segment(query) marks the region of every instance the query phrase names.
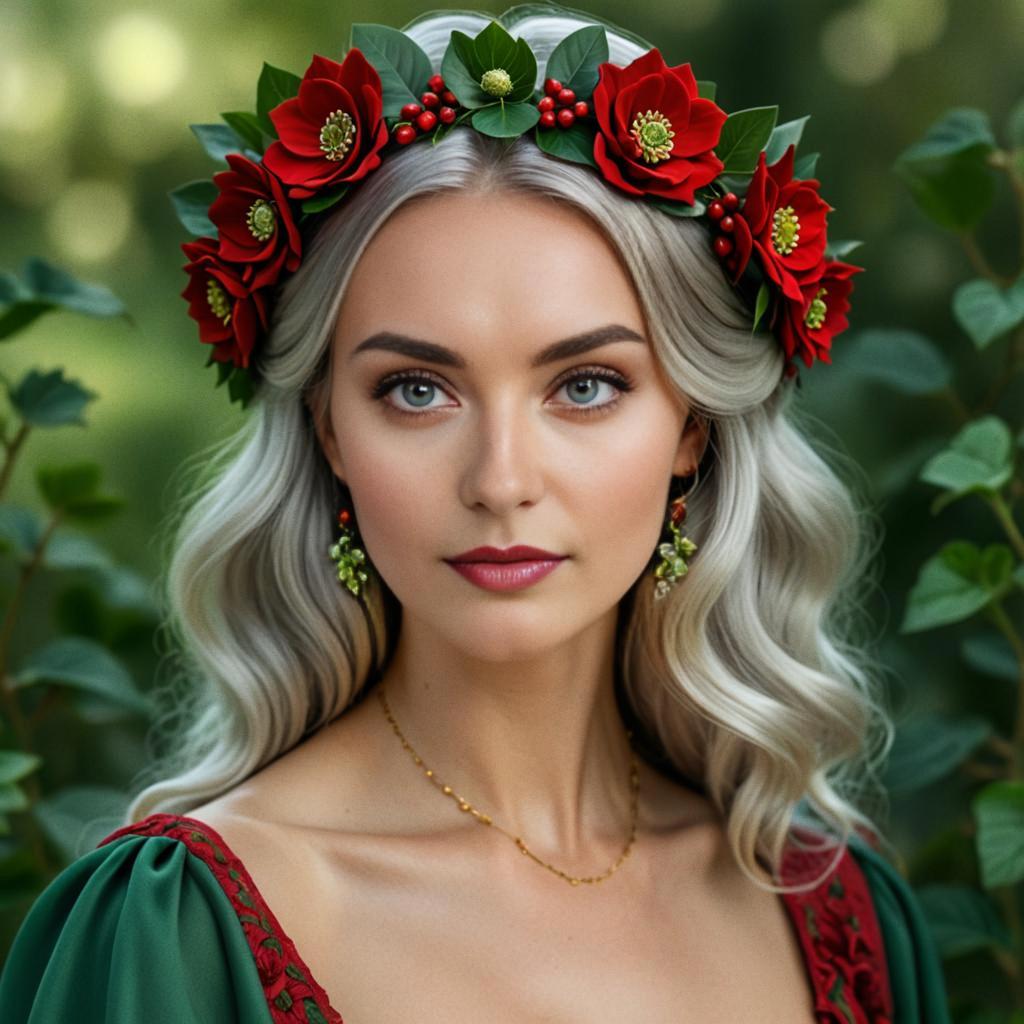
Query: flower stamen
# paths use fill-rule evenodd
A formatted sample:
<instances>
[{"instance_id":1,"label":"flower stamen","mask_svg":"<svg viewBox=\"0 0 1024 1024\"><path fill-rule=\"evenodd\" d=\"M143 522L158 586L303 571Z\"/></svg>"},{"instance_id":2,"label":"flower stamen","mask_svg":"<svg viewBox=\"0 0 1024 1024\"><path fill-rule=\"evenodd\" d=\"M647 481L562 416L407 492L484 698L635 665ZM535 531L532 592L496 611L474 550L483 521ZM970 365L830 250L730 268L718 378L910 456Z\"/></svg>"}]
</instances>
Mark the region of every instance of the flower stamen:
<instances>
[{"instance_id":1,"label":"flower stamen","mask_svg":"<svg viewBox=\"0 0 1024 1024\"><path fill-rule=\"evenodd\" d=\"M214 278L207 278L207 303L212 313L226 327L230 321L231 317L231 305L226 293L220 284Z\"/></svg>"},{"instance_id":2,"label":"flower stamen","mask_svg":"<svg viewBox=\"0 0 1024 1024\"><path fill-rule=\"evenodd\" d=\"M481 78L480 85L481 89L488 94L500 98L506 96L512 91L513 85L512 80L508 72L502 68L497 68L486 71Z\"/></svg>"},{"instance_id":3,"label":"flower stamen","mask_svg":"<svg viewBox=\"0 0 1024 1024\"><path fill-rule=\"evenodd\" d=\"M773 215L773 225L772 240L774 248L782 255L788 255L796 248L799 240L800 221L793 208L791 205L776 209Z\"/></svg>"},{"instance_id":4,"label":"flower stamen","mask_svg":"<svg viewBox=\"0 0 1024 1024\"><path fill-rule=\"evenodd\" d=\"M329 161L343 161L352 146L356 130L355 122L349 114L343 110L337 110L329 115L320 131L320 147Z\"/></svg>"},{"instance_id":5,"label":"flower stamen","mask_svg":"<svg viewBox=\"0 0 1024 1024\"><path fill-rule=\"evenodd\" d=\"M256 200L250 207L247 213L246 220L247 225L252 235L261 242L267 241L274 233L276 226L276 218L273 207L267 200L261 198Z\"/></svg>"},{"instance_id":6,"label":"flower stamen","mask_svg":"<svg viewBox=\"0 0 1024 1024\"><path fill-rule=\"evenodd\" d=\"M804 321L807 327L811 329L817 329L821 327L826 319L827 309L827 305L821 298L827 294L827 288L821 287L817 292L809 305L807 314L805 316Z\"/></svg>"},{"instance_id":7,"label":"flower stamen","mask_svg":"<svg viewBox=\"0 0 1024 1024\"><path fill-rule=\"evenodd\" d=\"M669 157L673 146L674 132L670 121L658 111L648 111L636 114L631 125L631 133L635 140L639 151L637 155L642 157L648 163L655 163Z\"/></svg>"}]
</instances>

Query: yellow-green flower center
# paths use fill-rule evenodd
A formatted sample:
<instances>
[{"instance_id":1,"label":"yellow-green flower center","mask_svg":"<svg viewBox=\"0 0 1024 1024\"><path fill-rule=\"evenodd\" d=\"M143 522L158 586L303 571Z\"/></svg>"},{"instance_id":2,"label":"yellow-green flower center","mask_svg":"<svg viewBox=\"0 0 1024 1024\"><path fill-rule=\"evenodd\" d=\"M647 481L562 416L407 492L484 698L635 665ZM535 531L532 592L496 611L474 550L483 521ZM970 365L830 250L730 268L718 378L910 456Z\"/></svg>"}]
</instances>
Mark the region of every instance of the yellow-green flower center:
<instances>
[{"instance_id":1,"label":"yellow-green flower center","mask_svg":"<svg viewBox=\"0 0 1024 1024\"><path fill-rule=\"evenodd\" d=\"M511 78L507 71L501 68L487 70L483 75L480 82L481 89L488 94L497 97L504 97L512 91L513 86Z\"/></svg>"},{"instance_id":2,"label":"yellow-green flower center","mask_svg":"<svg viewBox=\"0 0 1024 1024\"><path fill-rule=\"evenodd\" d=\"M231 318L231 306L227 295L221 285L214 278L207 278L207 301L210 309L214 316L227 326Z\"/></svg>"},{"instance_id":3,"label":"yellow-green flower center","mask_svg":"<svg viewBox=\"0 0 1024 1024\"><path fill-rule=\"evenodd\" d=\"M793 251L797 246L799 239L800 222L792 206L776 209L773 216L773 228L772 239L774 247L780 254L786 255Z\"/></svg>"},{"instance_id":4,"label":"yellow-green flower center","mask_svg":"<svg viewBox=\"0 0 1024 1024\"><path fill-rule=\"evenodd\" d=\"M827 294L827 290L823 286L817 292L809 307L804 319L805 324L811 329L816 329L821 327L825 320L827 312L827 305L821 298Z\"/></svg>"},{"instance_id":5,"label":"yellow-green flower center","mask_svg":"<svg viewBox=\"0 0 1024 1024\"><path fill-rule=\"evenodd\" d=\"M247 213L246 221L251 234L261 242L267 241L274 233L276 226L276 217L272 206L266 199L257 199L250 207Z\"/></svg>"},{"instance_id":6,"label":"yellow-green flower center","mask_svg":"<svg viewBox=\"0 0 1024 1024\"><path fill-rule=\"evenodd\" d=\"M342 161L350 150L356 132L356 128L353 118L343 110L337 110L330 114L320 131L320 147L329 161Z\"/></svg>"},{"instance_id":7,"label":"yellow-green flower center","mask_svg":"<svg viewBox=\"0 0 1024 1024\"><path fill-rule=\"evenodd\" d=\"M652 163L668 158L672 150L674 133L670 121L658 111L648 111L636 114L631 126L631 132L639 148L645 162Z\"/></svg>"}]
</instances>

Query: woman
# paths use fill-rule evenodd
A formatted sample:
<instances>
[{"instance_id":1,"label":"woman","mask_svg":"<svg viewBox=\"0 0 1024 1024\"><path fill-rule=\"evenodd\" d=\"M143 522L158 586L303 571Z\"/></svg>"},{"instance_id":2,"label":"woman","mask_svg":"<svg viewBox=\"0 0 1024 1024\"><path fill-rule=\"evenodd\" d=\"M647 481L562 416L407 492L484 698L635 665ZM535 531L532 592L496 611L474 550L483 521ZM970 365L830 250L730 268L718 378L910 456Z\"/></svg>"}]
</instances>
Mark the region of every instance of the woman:
<instances>
[{"instance_id":1,"label":"woman","mask_svg":"<svg viewBox=\"0 0 1024 1024\"><path fill-rule=\"evenodd\" d=\"M824 258L823 203L809 184L793 192L793 150L753 171L743 207L727 192L705 221L684 213L726 168L714 153L727 114L642 41L608 25L588 104L552 86L558 41L598 20L554 7L513 9L499 20L538 55L536 116L496 105L510 124L562 109L593 125L593 160L562 159L530 138L477 130L462 73L497 39L488 16L434 11L403 30L430 57L432 94L455 101L456 129L429 144L408 144L436 125L413 109L387 124L388 80L357 52L340 65L316 57L297 92L272 110L277 137L257 162L232 160L209 212L220 237L187 244L190 307L216 362L254 384L255 413L188 502L167 579L172 621L200 690L173 757L135 797L124 826L64 871L30 910L0 982L5 1020L148 1021L598 1021L946 1021L939 961L909 887L880 851L884 840L852 798L854 780L871 776L891 733L868 662L845 630L869 553L853 495L799 429L793 357L827 362L830 337L844 328L851 266ZM478 80L513 107L517 76L487 66ZM770 314L738 282L758 262ZM327 203L301 222L296 203ZM524 53L508 49L504 63L521 70Z\"/></svg>"}]
</instances>

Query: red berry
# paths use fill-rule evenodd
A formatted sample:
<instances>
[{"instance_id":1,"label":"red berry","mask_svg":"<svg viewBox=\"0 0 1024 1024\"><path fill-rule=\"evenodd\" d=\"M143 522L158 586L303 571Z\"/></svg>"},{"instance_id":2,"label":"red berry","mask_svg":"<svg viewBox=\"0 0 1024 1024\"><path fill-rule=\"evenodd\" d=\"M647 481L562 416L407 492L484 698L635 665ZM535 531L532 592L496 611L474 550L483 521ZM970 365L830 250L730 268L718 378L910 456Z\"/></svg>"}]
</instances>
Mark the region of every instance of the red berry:
<instances>
[{"instance_id":1,"label":"red berry","mask_svg":"<svg viewBox=\"0 0 1024 1024\"><path fill-rule=\"evenodd\" d=\"M736 210L739 205L739 200L735 193L729 191L721 200L726 210L731 212Z\"/></svg>"},{"instance_id":2,"label":"red berry","mask_svg":"<svg viewBox=\"0 0 1024 1024\"><path fill-rule=\"evenodd\" d=\"M410 124L401 124L396 127L394 133L394 138L399 144L404 145L412 142L417 137L416 129Z\"/></svg>"},{"instance_id":3,"label":"red berry","mask_svg":"<svg viewBox=\"0 0 1024 1024\"><path fill-rule=\"evenodd\" d=\"M719 221L725 216L725 208L719 200L714 200L708 205L707 212L709 218L714 221Z\"/></svg>"},{"instance_id":4,"label":"red berry","mask_svg":"<svg viewBox=\"0 0 1024 1024\"><path fill-rule=\"evenodd\" d=\"M556 94L556 99L559 105L568 107L575 103L576 97L575 92L569 88L563 88Z\"/></svg>"},{"instance_id":5,"label":"red berry","mask_svg":"<svg viewBox=\"0 0 1024 1024\"><path fill-rule=\"evenodd\" d=\"M417 126L422 132L427 132L433 129L437 123L438 119L436 114L429 110L425 110L414 120Z\"/></svg>"},{"instance_id":6,"label":"red berry","mask_svg":"<svg viewBox=\"0 0 1024 1024\"><path fill-rule=\"evenodd\" d=\"M449 106L442 106L439 111L438 115L441 122L447 125L453 123L457 116L455 109Z\"/></svg>"},{"instance_id":7,"label":"red berry","mask_svg":"<svg viewBox=\"0 0 1024 1024\"><path fill-rule=\"evenodd\" d=\"M436 92L428 91L421 94L421 102L425 108L432 109L438 106L440 102L440 99Z\"/></svg>"},{"instance_id":8,"label":"red berry","mask_svg":"<svg viewBox=\"0 0 1024 1024\"><path fill-rule=\"evenodd\" d=\"M556 121L556 116L554 110L549 110L540 114L539 123L542 128L550 128L555 127Z\"/></svg>"},{"instance_id":9,"label":"red berry","mask_svg":"<svg viewBox=\"0 0 1024 1024\"><path fill-rule=\"evenodd\" d=\"M542 112L553 110L555 106L555 101L553 97L549 95L545 95L537 104L537 108Z\"/></svg>"},{"instance_id":10,"label":"red berry","mask_svg":"<svg viewBox=\"0 0 1024 1024\"><path fill-rule=\"evenodd\" d=\"M556 112L556 117L559 125L563 128L568 128L575 122L575 115L571 109L563 107Z\"/></svg>"},{"instance_id":11,"label":"red berry","mask_svg":"<svg viewBox=\"0 0 1024 1024\"><path fill-rule=\"evenodd\" d=\"M732 251L733 245L732 240L723 235L718 235L714 241L714 250L719 257L725 257Z\"/></svg>"},{"instance_id":12,"label":"red berry","mask_svg":"<svg viewBox=\"0 0 1024 1024\"><path fill-rule=\"evenodd\" d=\"M441 98L444 103L453 107L458 106L458 102L454 94L450 90L444 89L441 93Z\"/></svg>"},{"instance_id":13,"label":"red berry","mask_svg":"<svg viewBox=\"0 0 1024 1024\"><path fill-rule=\"evenodd\" d=\"M573 108L576 117L584 117L588 115L589 111L589 107L586 101L575 101Z\"/></svg>"},{"instance_id":14,"label":"red berry","mask_svg":"<svg viewBox=\"0 0 1024 1024\"><path fill-rule=\"evenodd\" d=\"M734 230L735 224L734 218L730 215L725 215L719 223L719 229L724 232L731 232Z\"/></svg>"},{"instance_id":15,"label":"red berry","mask_svg":"<svg viewBox=\"0 0 1024 1024\"><path fill-rule=\"evenodd\" d=\"M421 112L422 108L418 103L406 103L401 109L401 120L411 120L414 118Z\"/></svg>"},{"instance_id":16,"label":"red berry","mask_svg":"<svg viewBox=\"0 0 1024 1024\"><path fill-rule=\"evenodd\" d=\"M557 80L549 77L544 81L544 91L546 95L553 96L562 90L562 84Z\"/></svg>"},{"instance_id":17,"label":"red berry","mask_svg":"<svg viewBox=\"0 0 1024 1024\"><path fill-rule=\"evenodd\" d=\"M345 525L349 522L350 516L350 512L346 509L340 509L338 518L340 524Z\"/></svg>"},{"instance_id":18,"label":"red berry","mask_svg":"<svg viewBox=\"0 0 1024 1024\"><path fill-rule=\"evenodd\" d=\"M439 74L434 74L428 81L428 86L430 90L436 93L440 93L445 87L444 78Z\"/></svg>"}]
</instances>

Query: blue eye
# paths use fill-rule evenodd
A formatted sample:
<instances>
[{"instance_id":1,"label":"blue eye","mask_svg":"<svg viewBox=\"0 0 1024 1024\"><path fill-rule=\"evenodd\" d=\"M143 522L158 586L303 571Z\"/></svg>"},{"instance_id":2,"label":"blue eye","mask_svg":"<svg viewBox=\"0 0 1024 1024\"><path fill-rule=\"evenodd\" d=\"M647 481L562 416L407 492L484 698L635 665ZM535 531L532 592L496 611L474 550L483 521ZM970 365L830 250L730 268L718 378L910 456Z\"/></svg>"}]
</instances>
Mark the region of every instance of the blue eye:
<instances>
[{"instance_id":1,"label":"blue eye","mask_svg":"<svg viewBox=\"0 0 1024 1024\"><path fill-rule=\"evenodd\" d=\"M634 383L622 374L602 367L577 369L557 383L559 389L567 386L572 399L566 404L575 414L588 415L609 412L618 405L623 394L633 389ZM372 388L371 399L380 400L401 387L402 401L412 408L404 408L389 400L385 402L390 410L403 415L419 416L445 407L429 405L438 390L443 391L444 384L430 373L418 371L403 371L385 376ZM617 391L610 400L600 403L592 400L601 382L612 385ZM585 401L575 401L579 396Z\"/></svg>"}]
</instances>

